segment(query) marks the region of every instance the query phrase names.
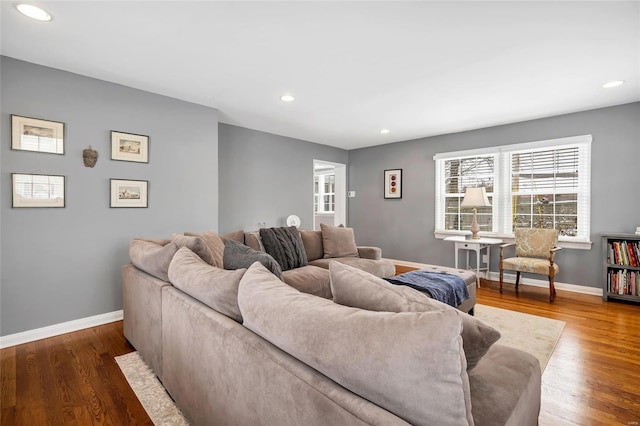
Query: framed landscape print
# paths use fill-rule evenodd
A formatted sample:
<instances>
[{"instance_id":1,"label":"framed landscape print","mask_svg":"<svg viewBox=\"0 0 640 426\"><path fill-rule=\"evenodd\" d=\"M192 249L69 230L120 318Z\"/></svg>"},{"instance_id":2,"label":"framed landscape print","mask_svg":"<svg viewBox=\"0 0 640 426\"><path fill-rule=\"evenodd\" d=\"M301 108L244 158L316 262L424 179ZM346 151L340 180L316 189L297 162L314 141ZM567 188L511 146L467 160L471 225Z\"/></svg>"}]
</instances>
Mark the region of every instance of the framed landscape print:
<instances>
[{"instance_id":1,"label":"framed landscape print","mask_svg":"<svg viewBox=\"0 0 640 426\"><path fill-rule=\"evenodd\" d=\"M64 155L64 123L15 115L11 115L11 149L56 154Z\"/></svg>"},{"instance_id":2,"label":"framed landscape print","mask_svg":"<svg viewBox=\"0 0 640 426\"><path fill-rule=\"evenodd\" d=\"M389 170L384 170L384 199L402 199L402 169L393 169Z\"/></svg>"},{"instance_id":3,"label":"framed landscape print","mask_svg":"<svg viewBox=\"0 0 640 426\"><path fill-rule=\"evenodd\" d=\"M110 184L111 188L110 193L110 207L115 208L148 208L148 181L142 180L133 180L111 179Z\"/></svg>"},{"instance_id":4,"label":"framed landscape print","mask_svg":"<svg viewBox=\"0 0 640 426\"><path fill-rule=\"evenodd\" d=\"M114 160L135 162L148 163L149 145L149 137L144 135L140 135L115 131L111 131L111 144L112 150L111 159Z\"/></svg>"},{"instance_id":5,"label":"framed landscape print","mask_svg":"<svg viewBox=\"0 0 640 426\"><path fill-rule=\"evenodd\" d=\"M17 208L65 208L65 176L36 174L26 174L12 173L12 207Z\"/></svg>"}]
</instances>

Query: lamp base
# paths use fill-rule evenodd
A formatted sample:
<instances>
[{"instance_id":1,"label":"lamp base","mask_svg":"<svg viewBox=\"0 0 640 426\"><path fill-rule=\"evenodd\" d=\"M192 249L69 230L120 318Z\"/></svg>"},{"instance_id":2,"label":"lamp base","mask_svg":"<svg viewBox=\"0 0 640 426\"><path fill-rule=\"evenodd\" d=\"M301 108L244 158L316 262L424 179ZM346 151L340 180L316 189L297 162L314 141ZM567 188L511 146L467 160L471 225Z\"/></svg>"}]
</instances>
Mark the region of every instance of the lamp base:
<instances>
[{"instance_id":1,"label":"lamp base","mask_svg":"<svg viewBox=\"0 0 640 426\"><path fill-rule=\"evenodd\" d=\"M473 216L470 231L471 229L472 235L472 239L475 240L480 239L480 236L478 235L479 229L480 231L479 226L477 222L477 208L473 207Z\"/></svg>"}]
</instances>

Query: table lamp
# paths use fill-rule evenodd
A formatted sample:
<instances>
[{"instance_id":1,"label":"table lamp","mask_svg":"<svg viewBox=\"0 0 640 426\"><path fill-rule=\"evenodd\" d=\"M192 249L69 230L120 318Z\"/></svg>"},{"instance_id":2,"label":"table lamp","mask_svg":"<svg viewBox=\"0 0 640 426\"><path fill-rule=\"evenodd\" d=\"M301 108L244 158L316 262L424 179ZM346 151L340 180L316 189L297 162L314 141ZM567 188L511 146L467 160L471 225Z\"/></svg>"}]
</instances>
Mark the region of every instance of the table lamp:
<instances>
[{"instance_id":1,"label":"table lamp","mask_svg":"<svg viewBox=\"0 0 640 426\"><path fill-rule=\"evenodd\" d=\"M479 228L477 221L477 207L487 207L492 205L490 204L484 187L467 187L465 193L464 198L460 206L461 207L473 207L473 217L471 225L472 239L478 239L481 237L478 236Z\"/></svg>"}]
</instances>

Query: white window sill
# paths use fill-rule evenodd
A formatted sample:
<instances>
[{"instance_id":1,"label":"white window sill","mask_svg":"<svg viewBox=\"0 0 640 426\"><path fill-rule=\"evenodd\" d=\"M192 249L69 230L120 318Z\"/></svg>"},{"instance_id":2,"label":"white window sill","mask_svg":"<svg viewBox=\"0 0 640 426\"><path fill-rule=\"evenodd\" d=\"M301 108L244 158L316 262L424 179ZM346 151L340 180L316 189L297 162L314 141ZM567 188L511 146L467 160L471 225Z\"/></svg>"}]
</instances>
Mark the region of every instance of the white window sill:
<instances>
[{"instance_id":1,"label":"white window sill","mask_svg":"<svg viewBox=\"0 0 640 426\"><path fill-rule=\"evenodd\" d=\"M558 243L559 247L570 249L587 250L591 250L593 242L589 241L583 241L563 240L561 236ZM484 237L502 239L504 243L514 243L515 241L514 236L488 232L479 232L479 236ZM443 239L450 236L459 235L466 235L470 233L467 231L449 231L437 230L433 233L436 239Z\"/></svg>"}]
</instances>

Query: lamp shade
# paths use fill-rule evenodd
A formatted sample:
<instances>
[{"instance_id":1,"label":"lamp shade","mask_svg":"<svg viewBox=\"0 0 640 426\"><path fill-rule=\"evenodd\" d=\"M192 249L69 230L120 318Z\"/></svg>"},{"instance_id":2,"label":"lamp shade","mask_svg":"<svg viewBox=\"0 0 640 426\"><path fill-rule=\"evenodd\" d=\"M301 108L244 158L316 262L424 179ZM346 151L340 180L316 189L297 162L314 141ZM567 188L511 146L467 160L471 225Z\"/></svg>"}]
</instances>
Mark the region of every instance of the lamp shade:
<instances>
[{"instance_id":1,"label":"lamp shade","mask_svg":"<svg viewBox=\"0 0 640 426\"><path fill-rule=\"evenodd\" d=\"M492 205L490 204L484 187L467 187L464 198L460 206L463 207L487 207Z\"/></svg>"}]
</instances>

